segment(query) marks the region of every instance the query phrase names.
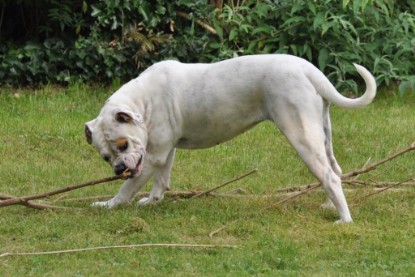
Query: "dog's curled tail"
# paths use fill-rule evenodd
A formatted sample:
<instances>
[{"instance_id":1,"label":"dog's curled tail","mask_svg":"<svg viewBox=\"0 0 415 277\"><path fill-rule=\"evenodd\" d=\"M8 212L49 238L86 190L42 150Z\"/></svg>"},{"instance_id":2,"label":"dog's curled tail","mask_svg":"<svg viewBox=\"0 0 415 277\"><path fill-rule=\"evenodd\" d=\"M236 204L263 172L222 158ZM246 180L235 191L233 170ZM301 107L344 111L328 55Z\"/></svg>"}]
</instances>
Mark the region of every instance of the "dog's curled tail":
<instances>
[{"instance_id":1,"label":"dog's curled tail","mask_svg":"<svg viewBox=\"0 0 415 277\"><path fill-rule=\"evenodd\" d=\"M334 87L328 80L326 77L324 77L325 81L323 81L319 78L321 81L317 83L313 82L318 93L325 99L329 102L337 106L351 109L363 107L371 103L376 95L377 86L375 79L371 73L367 69L362 66L357 64L353 64L360 76L365 80L366 87L365 93L361 97L353 99L342 96Z\"/></svg>"}]
</instances>

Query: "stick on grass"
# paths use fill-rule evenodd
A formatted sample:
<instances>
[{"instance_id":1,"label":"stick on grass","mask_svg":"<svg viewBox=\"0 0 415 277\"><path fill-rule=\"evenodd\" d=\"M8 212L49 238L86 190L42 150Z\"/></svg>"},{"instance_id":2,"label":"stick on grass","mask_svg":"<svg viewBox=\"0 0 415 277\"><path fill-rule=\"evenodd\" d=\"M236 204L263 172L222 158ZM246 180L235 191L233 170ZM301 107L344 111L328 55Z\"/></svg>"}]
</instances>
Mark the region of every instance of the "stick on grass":
<instances>
[{"instance_id":1,"label":"stick on grass","mask_svg":"<svg viewBox=\"0 0 415 277\"><path fill-rule=\"evenodd\" d=\"M375 170L378 166L382 165L387 162L392 160L408 152L415 150L415 142L413 142L409 147L398 152L368 167L358 170L344 174L343 174L342 178L352 177Z\"/></svg>"},{"instance_id":2,"label":"stick on grass","mask_svg":"<svg viewBox=\"0 0 415 277\"><path fill-rule=\"evenodd\" d=\"M257 172L259 170L255 169L251 171L235 178L224 183L215 187L197 194L192 197L192 198L196 198L207 194L223 187L231 183L235 182L248 176L252 174Z\"/></svg>"},{"instance_id":3,"label":"stick on grass","mask_svg":"<svg viewBox=\"0 0 415 277\"><path fill-rule=\"evenodd\" d=\"M353 171L342 175L342 182L348 182L348 178L357 176L361 174L367 173L374 170L379 166L384 164L398 157L411 151L415 150L415 142L413 142L410 146L374 164L367 167L361 168L363 169ZM297 193L293 195L283 199L277 203L270 206L267 209L274 207L279 204L286 202L292 199L302 195L321 186L321 183L314 183L304 187ZM281 190L288 190L291 188L285 188ZM408 182L408 179L407 181L404 182Z\"/></svg>"},{"instance_id":4,"label":"stick on grass","mask_svg":"<svg viewBox=\"0 0 415 277\"><path fill-rule=\"evenodd\" d=\"M236 246L230 245L210 245L188 244L136 244L132 245L127 245L105 246L86 248L74 249L40 252L26 252L6 253L0 254L0 259L1 257L16 256L25 256L46 255L59 254L72 253L101 250L116 249L128 249L150 247L157 247L180 248L236 248Z\"/></svg>"},{"instance_id":5,"label":"stick on grass","mask_svg":"<svg viewBox=\"0 0 415 277\"><path fill-rule=\"evenodd\" d=\"M65 210L69 209L67 207L55 206L47 204L41 203L36 203L32 201L27 201L19 204L32 208L37 209L50 209L61 210ZM0 200L7 200L11 199L16 198L15 196L4 194L0 194Z\"/></svg>"},{"instance_id":6,"label":"stick on grass","mask_svg":"<svg viewBox=\"0 0 415 277\"><path fill-rule=\"evenodd\" d=\"M355 200L359 200L370 197L371 196L381 193L392 188L400 185L406 183L413 181L414 181L415 178L409 178L409 179L396 183L390 185L379 190L368 194L355 199Z\"/></svg>"},{"instance_id":7,"label":"stick on grass","mask_svg":"<svg viewBox=\"0 0 415 277\"><path fill-rule=\"evenodd\" d=\"M100 179L91 181L84 183L71 186L47 192L40 194L28 196L18 197L11 198L6 200L0 201L0 207L2 207L19 204L22 205L26 205L27 202L31 200L39 199L66 192L85 187L95 185L101 183L109 182L121 179L126 179L129 175L130 174L125 172L121 174L116 176L114 176Z\"/></svg>"}]
</instances>

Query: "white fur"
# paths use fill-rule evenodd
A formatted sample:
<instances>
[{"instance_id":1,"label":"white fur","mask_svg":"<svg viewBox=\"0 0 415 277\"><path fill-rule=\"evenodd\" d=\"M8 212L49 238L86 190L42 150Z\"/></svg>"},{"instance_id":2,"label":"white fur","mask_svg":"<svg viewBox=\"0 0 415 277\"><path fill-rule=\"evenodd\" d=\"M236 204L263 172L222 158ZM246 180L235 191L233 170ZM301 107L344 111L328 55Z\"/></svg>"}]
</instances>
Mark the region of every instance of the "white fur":
<instances>
[{"instance_id":1,"label":"white fur","mask_svg":"<svg viewBox=\"0 0 415 277\"><path fill-rule=\"evenodd\" d=\"M272 120L296 150L310 170L322 184L340 216L339 222L351 222L352 220L341 185L341 170L333 154L329 108L330 103L347 108L355 108L362 107L370 103L376 95L376 83L372 75L362 66L355 65L358 72L363 78L366 84L366 91L362 97L355 99L343 97L320 71L307 61L290 55L256 55L240 57L212 64L184 64L174 61L160 62L150 67L137 78L126 84L110 97L97 118L86 125L87 129L91 134L92 142L102 155L111 155L110 162L115 168L119 155L134 155L134 159L143 158L143 169L137 177L126 180L119 192L114 198L106 202L98 202L93 205L111 208L123 203L130 203L149 178L154 176L154 187L149 197L139 201L140 205L156 203L162 199L164 192L170 188L170 173L173 163L176 148L194 149L211 147L228 140L249 129L264 120ZM120 137L128 137L131 142L131 148L125 153L119 153L110 142ZM121 110L142 119L127 123L119 123L114 120L114 113Z\"/></svg>"}]
</instances>

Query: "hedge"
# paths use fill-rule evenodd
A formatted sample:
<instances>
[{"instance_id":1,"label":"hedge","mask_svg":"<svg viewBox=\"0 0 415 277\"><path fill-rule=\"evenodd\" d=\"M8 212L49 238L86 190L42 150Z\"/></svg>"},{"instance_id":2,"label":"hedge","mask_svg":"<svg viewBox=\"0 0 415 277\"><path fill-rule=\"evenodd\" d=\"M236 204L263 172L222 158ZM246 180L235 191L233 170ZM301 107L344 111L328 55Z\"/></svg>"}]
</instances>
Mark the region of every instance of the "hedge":
<instances>
[{"instance_id":1,"label":"hedge","mask_svg":"<svg viewBox=\"0 0 415 277\"><path fill-rule=\"evenodd\" d=\"M241 55L271 53L287 53L303 57L318 66L342 92L357 91L358 79L352 64L357 62L367 67L375 76L379 85L398 84L401 93L415 90L415 3L411 1L368 0L318 1L297 0L253 1L227 1L187 0L171 1L157 0L153 1L135 0L62 0L26 0L16 1L0 0L0 85L17 86L33 86L51 83L64 85L76 82L109 83L116 79L123 82L136 76L144 69L157 61L175 59L185 62L212 62Z\"/></svg>"}]
</instances>

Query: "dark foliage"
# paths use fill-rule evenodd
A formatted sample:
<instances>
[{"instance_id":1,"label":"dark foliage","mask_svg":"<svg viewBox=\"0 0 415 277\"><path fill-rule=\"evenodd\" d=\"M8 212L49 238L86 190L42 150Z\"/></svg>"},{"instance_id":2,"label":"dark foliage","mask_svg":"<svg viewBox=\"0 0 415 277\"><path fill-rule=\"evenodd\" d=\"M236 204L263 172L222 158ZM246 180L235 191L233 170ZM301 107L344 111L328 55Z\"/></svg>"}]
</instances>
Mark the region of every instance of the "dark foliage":
<instances>
[{"instance_id":1,"label":"dark foliage","mask_svg":"<svg viewBox=\"0 0 415 277\"><path fill-rule=\"evenodd\" d=\"M138 75L140 71L155 62L166 59L177 59L184 62L211 62L239 55L266 53L289 53L306 58L318 66L342 90L357 91L357 85L353 78L356 74L352 62L362 64L372 71L380 85L397 83L402 94L415 89L415 4L411 1L394 1L384 0L376 1L350 0L336 1L277 0L271 1L231 1L183 0L173 1L157 0L153 1L137 0L21 0L17 1L0 0L0 84L15 86L37 85L47 83L66 84L79 81L108 83L115 79L123 82Z\"/></svg>"}]
</instances>

